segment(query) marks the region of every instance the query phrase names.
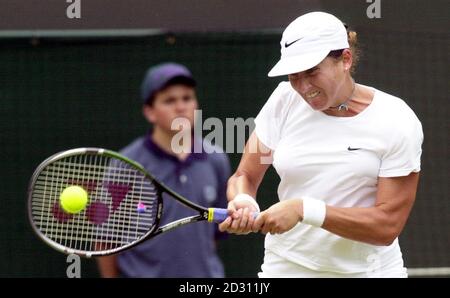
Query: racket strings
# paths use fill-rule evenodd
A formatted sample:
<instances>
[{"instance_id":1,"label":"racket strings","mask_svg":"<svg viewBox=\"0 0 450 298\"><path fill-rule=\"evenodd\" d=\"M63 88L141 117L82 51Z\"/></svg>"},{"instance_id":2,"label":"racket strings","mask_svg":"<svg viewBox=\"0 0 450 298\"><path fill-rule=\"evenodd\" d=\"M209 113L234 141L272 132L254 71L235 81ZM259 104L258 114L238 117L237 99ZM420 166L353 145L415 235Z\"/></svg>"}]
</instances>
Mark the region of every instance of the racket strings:
<instances>
[{"instance_id":1,"label":"racket strings","mask_svg":"<svg viewBox=\"0 0 450 298\"><path fill-rule=\"evenodd\" d=\"M44 236L61 245L76 250L83 251L112 250L127 245L139 239L148 233L155 223L157 208L157 194L155 186L138 170L127 163L112 157L86 154L80 154L63 158L51 163L40 172L33 187L31 207L32 218L37 228ZM87 191L89 196L89 203L83 211L77 214L66 214L59 205L59 195L69 185L79 185Z\"/></svg>"}]
</instances>

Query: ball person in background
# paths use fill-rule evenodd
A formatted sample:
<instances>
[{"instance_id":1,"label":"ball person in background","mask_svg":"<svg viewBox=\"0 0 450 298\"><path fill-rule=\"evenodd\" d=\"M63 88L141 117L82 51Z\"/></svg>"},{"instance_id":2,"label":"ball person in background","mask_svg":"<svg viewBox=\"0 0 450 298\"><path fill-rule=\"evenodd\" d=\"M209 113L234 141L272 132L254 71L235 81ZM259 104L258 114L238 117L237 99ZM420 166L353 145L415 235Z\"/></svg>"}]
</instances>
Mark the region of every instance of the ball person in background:
<instances>
[{"instance_id":1,"label":"ball person in background","mask_svg":"<svg viewBox=\"0 0 450 298\"><path fill-rule=\"evenodd\" d=\"M247 144L238 169L229 180L227 193L232 216L220 225L221 230L239 234L259 231L266 233L264 262L259 277L407 277L398 240L414 203L418 184L423 134L421 124L415 114L403 100L372 87L356 83L351 72L357 59L355 51L356 35L354 31L347 32L345 25L333 15L322 12L312 12L297 18L284 30L281 41L281 57L268 76L288 75L289 82L280 82L255 119L256 127ZM259 184L271 163L281 178L278 188L279 202L264 211L255 219L250 215L259 208L255 200Z\"/></svg>"},{"instance_id":2,"label":"ball person in background","mask_svg":"<svg viewBox=\"0 0 450 298\"><path fill-rule=\"evenodd\" d=\"M195 137L193 133L194 123L194 112L198 106L195 89L196 83L191 73L185 66L174 63L164 63L149 68L141 86L141 93L144 117L152 125L152 129L145 135L135 140L120 152L126 156L140 163L160 181L175 191L201 205L207 207L219 207L226 208L226 184L230 174L229 160L225 153L204 140ZM223 265L216 252L216 240L225 235L218 231L217 225L203 222L185 226L148 241L122 253L97 259L100 272L103 277L224 277ZM192 214L188 208L184 208L171 198L164 201L164 214L161 225ZM185 132L172 128L172 124L180 119L189 125L180 126ZM181 141L172 142L173 138L183 132ZM199 153L193 150L194 146L201 149Z\"/></svg>"}]
</instances>

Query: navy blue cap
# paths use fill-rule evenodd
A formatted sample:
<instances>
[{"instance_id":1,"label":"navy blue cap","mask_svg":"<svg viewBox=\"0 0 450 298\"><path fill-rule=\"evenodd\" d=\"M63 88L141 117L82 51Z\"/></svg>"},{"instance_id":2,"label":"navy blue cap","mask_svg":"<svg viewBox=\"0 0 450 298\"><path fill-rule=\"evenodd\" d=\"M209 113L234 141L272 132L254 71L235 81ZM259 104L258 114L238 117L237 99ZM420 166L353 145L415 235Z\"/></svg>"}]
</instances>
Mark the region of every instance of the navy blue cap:
<instances>
[{"instance_id":1,"label":"navy blue cap","mask_svg":"<svg viewBox=\"0 0 450 298\"><path fill-rule=\"evenodd\" d=\"M144 103L145 103L157 92L167 87L173 82L182 83L194 87L196 83L190 71L184 66L173 62L161 64L151 67L147 70L146 74L141 86L141 97Z\"/></svg>"}]
</instances>

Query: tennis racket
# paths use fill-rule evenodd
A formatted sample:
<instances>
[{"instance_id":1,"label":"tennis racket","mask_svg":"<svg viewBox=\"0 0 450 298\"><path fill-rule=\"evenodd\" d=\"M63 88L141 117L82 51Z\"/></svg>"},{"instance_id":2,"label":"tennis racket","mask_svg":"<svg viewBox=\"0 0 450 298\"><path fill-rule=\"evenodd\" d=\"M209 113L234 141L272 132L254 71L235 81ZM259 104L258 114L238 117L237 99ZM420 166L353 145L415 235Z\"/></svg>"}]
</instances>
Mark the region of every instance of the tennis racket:
<instances>
[{"instance_id":1,"label":"tennis racket","mask_svg":"<svg viewBox=\"0 0 450 298\"><path fill-rule=\"evenodd\" d=\"M86 257L110 255L128 249L152 237L190 223L205 221L220 223L228 216L227 210L219 208L205 208L192 202L173 191L158 181L139 164L115 152L98 148L79 148L60 152L48 158L39 165L32 176L28 191L28 209L29 219L34 230L43 241L56 250L69 254L75 254ZM88 203L82 211L75 214L67 213L62 209L59 198L62 191L67 187L74 185L81 186L88 194ZM163 210L163 193L169 194L173 198L184 205L198 212L198 214L174 221L163 226L159 225Z\"/></svg>"}]
</instances>

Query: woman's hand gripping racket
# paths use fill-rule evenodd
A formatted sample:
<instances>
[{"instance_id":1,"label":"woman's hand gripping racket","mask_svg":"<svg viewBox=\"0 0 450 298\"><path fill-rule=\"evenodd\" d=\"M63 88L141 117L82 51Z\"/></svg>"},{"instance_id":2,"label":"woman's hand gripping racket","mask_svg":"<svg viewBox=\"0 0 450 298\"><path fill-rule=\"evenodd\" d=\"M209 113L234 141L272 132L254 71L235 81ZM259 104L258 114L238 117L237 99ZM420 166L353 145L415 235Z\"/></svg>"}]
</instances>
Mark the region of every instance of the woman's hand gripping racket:
<instances>
[{"instance_id":1,"label":"woman's hand gripping racket","mask_svg":"<svg viewBox=\"0 0 450 298\"><path fill-rule=\"evenodd\" d=\"M206 208L191 202L168 188L158 181L139 164L115 152L97 148L79 148L58 153L50 157L40 164L34 173L30 182L28 196L28 208L29 218L35 232L49 245L59 251L70 254L74 253L86 257L107 255L123 251L157 235L183 225L204 220L220 223L228 216L227 210L218 208ZM159 224L163 209L162 193L166 193L184 205L197 211L199 214L177 220L160 227Z\"/></svg>"}]
</instances>

